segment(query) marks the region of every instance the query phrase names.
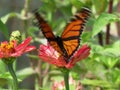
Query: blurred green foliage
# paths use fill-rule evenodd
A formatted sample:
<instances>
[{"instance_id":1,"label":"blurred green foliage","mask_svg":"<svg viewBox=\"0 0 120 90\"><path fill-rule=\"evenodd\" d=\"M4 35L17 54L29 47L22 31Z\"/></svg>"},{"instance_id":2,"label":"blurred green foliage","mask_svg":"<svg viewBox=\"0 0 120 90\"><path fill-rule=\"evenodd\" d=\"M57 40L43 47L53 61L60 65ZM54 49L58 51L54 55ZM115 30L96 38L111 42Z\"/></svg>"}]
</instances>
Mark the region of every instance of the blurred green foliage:
<instances>
[{"instance_id":1,"label":"blurred green foliage","mask_svg":"<svg viewBox=\"0 0 120 90\"><path fill-rule=\"evenodd\" d=\"M91 53L89 57L85 60L77 63L77 65L72 69L70 74L74 79L76 82L76 84L79 80L82 84L84 89L87 90L97 90L98 87L99 89L100 90L120 90L120 40L117 38L111 35L110 41L112 42L108 45L105 44L105 30L106 25L110 23L115 23L120 21L120 14L114 9L112 14L108 13L109 1L111 0L40 0L40 5L38 9L40 13L44 18L51 26L55 35L60 35L63 31L66 24L70 19L73 14L78 10L79 10L83 7L87 7L91 9L92 13L91 17L90 18L87 23L86 28L84 31L80 45L80 46L86 43L91 47ZM9 33L10 33L9 29L10 28L5 25L10 18L16 18L22 21L22 25L24 25L20 28L25 30L20 30L22 33L22 37L24 38L29 35L33 37L33 42L35 43L37 42L38 44L45 43L45 39L41 34L39 29L35 26L31 24L33 21L33 12L28 12L31 10L25 11L27 14L27 16L23 15L22 11L26 10L24 6L22 10L21 8L21 13L15 12L10 12L6 15L2 16L0 22L0 30L4 35L6 37L6 41L9 37ZM61 81L62 77L61 78L61 74L57 69L57 68L51 65L47 74L43 78L43 85L42 90L47 90L51 88L52 84L51 80ZM0 60L0 89L3 89L7 82L9 84L8 87L9 87L11 78L6 69L4 64ZM16 72L20 82L24 82L25 79L31 75L36 75L35 71L30 66L16 71ZM103 41L104 45L102 46L99 44L97 34L102 33L103 37ZM44 71L48 65L48 64L43 62L41 66ZM114 1L113 8L116 8L118 3L120 3L120 1L118 0ZM40 87L35 84L36 85L32 85L36 88L36 90ZM72 90L74 90L75 86L71 86ZM111 24L111 27L115 27L115 25ZM37 55L32 57L36 59ZM20 88L24 88L26 87L22 87ZM31 7L30 4L29 7ZM116 30L116 28L113 29Z\"/></svg>"}]
</instances>

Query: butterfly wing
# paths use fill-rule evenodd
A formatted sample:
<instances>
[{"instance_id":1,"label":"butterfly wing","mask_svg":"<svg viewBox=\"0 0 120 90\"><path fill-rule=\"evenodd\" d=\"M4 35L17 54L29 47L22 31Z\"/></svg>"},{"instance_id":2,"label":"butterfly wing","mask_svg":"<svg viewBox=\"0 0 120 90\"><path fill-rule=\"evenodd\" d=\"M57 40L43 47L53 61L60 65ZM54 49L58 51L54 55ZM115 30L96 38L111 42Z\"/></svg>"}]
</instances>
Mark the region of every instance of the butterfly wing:
<instances>
[{"instance_id":1,"label":"butterfly wing","mask_svg":"<svg viewBox=\"0 0 120 90\"><path fill-rule=\"evenodd\" d=\"M55 35L53 33L51 28L47 22L42 18L38 12L35 12L35 16L38 22L38 25L41 30L43 34L46 38L51 46L57 51L61 54L62 54L62 52L60 48L57 43Z\"/></svg>"},{"instance_id":2,"label":"butterfly wing","mask_svg":"<svg viewBox=\"0 0 120 90\"><path fill-rule=\"evenodd\" d=\"M63 45L67 53L69 58L72 56L79 46L80 40L80 36L84 28L85 24L87 20L90 15L90 13L91 13L88 9L84 8L82 10L75 14L73 18L72 17L70 24L69 22L67 26L66 26L64 31L61 36L63 43Z\"/></svg>"},{"instance_id":3,"label":"butterfly wing","mask_svg":"<svg viewBox=\"0 0 120 90\"><path fill-rule=\"evenodd\" d=\"M66 27L64 31L59 39L54 36L54 35L51 28L44 19L40 16L38 12L35 12L35 17L37 18L39 26L42 31L42 32L46 38L49 42L52 47L57 51L61 54L59 55L63 55L64 57L69 59L72 56L79 46L80 40L80 36L83 30L85 24L87 20L90 15L90 11L89 10L84 8L75 15L74 18L71 19L71 21ZM62 41L61 45L58 44L59 42L60 39L60 43Z\"/></svg>"}]
</instances>

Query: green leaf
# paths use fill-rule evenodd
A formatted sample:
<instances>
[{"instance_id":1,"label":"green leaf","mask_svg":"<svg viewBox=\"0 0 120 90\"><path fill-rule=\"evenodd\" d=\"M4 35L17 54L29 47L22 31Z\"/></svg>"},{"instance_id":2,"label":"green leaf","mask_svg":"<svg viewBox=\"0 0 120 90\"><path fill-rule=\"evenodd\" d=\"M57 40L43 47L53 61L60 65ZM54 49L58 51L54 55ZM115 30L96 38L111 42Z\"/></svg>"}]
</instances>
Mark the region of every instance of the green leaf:
<instances>
[{"instance_id":1,"label":"green leaf","mask_svg":"<svg viewBox=\"0 0 120 90\"><path fill-rule=\"evenodd\" d=\"M62 8L64 6L69 6L70 5L70 1L69 0L65 0L64 2L60 0L55 0L55 4L57 7L58 8ZM51 1L50 0L50 2L51 2Z\"/></svg>"},{"instance_id":2,"label":"green leaf","mask_svg":"<svg viewBox=\"0 0 120 90\"><path fill-rule=\"evenodd\" d=\"M1 78L0 79L0 86L3 86L7 83L7 79Z\"/></svg>"},{"instance_id":3,"label":"green leaf","mask_svg":"<svg viewBox=\"0 0 120 90\"><path fill-rule=\"evenodd\" d=\"M78 9L82 8L83 7L90 7L92 4L91 0L70 0L72 5L73 5Z\"/></svg>"},{"instance_id":4,"label":"green leaf","mask_svg":"<svg viewBox=\"0 0 120 90\"><path fill-rule=\"evenodd\" d=\"M0 74L0 86L4 86L8 81L8 80L12 80L12 79L11 75L7 72L3 74Z\"/></svg>"},{"instance_id":5,"label":"green leaf","mask_svg":"<svg viewBox=\"0 0 120 90\"><path fill-rule=\"evenodd\" d=\"M113 45L110 45L103 49L104 50L99 50L99 52L98 52L100 55L109 57L116 58L120 57L120 52L119 54L120 50L119 52L120 48L120 41L116 41Z\"/></svg>"},{"instance_id":6,"label":"green leaf","mask_svg":"<svg viewBox=\"0 0 120 90\"><path fill-rule=\"evenodd\" d=\"M105 57L100 60L104 63L102 64L106 64L104 65L110 69L114 67L118 62L119 61L118 58L114 58L108 57L107 58Z\"/></svg>"},{"instance_id":7,"label":"green leaf","mask_svg":"<svg viewBox=\"0 0 120 90\"><path fill-rule=\"evenodd\" d=\"M95 20L92 32L92 37L93 37L99 33L101 30L102 32L102 30L107 24L112 22L119 21L120 19L116 16L118 15L113 14L103 13Z\"/></svg>"},{"instance_id":8,"label":"green leaf","mask_svg":"<svg viewBox=\"0 0 120 90\"><path fill-rule=\"evenodd\" d=\"M13 12L11 13L10 13L2 17L1 16L1 21L4 23L6 23L9 18L17 16L18 14L14 12Z\"/></svg>"},{"instance_id":9,"label":"green leaf","mask_svg":"<svg viewBox=\"0 0 120 90\"><path fill-rule=\"evenodd\" d=\"M0 78L7 79L12 79L12 78L9 72L7 72L3 74L0 74Z\"/></svg>"},{"instance_id":10,"label":"green leaf","mask_svg":"<svg viewBox=\"0 0 120 90\"><path fill-rule=\"evenodd\" d=\"M104 11L107 6L108 2L107 4L107 0L92 0L93 4L95 7L96 13L99 14Z\"/></svg>"},{"instance_id":11,"label":"green leaf","mask_svg":"<svg viewBox=\"0 0 120 90\"><path fill-rule=\"evenodd\" d=\"M82 84L87 85L97 86L107 88L115 88L115 84L114 86L113 84L109 82L104 80L105 81L101 80L93 80L85 79L81 81Z\"/></svg>"},{"instance_id":12,"label":"green leaf","mask_svg":"<svg viewBox=\"0 0 120 90\"><path fill-rule=\"evenodd\" d=\"M112 72L112 79L116 85L117 83L119 87L120 81L120 69L119 68L115 68Z\"/></svg>"},{"instance_id":13,"label":"green leaf","mask_svg":"<svg viewBox=\"0 0 120 90\"><path fill-rule=\"evenodd\" d=\"M110 47L112 48L107 48L100 52L101 54L109 57L120 57L120 55L119 51L120 49L117 49Z\"/></svg>"},{"instance_id":14,"label":"green leaf","mask_svg":"<svg viewBox=\"0 0 120 90\"><path fill-rule=\"evenodd\" d=\"M33 69L30 67L26 67L28 68L25 68L19 71L17 71L17 76L21 79L23 80L24 79L30 75L34 74L33 73Z\"/></svg>"},{"instance_id":15,"label":"green leaf","mask_svg":"<svg viewBox=\"0 0 120 90\"><path fill-rule=\"evenodd\" d=\"M2 60L0 58L0 73L5 73L6 71L6 66Z\"/></svg>"},{"instance_id":16,"label":"green leaf","mask_svg":"<svg viewBox=\"0 0 120 90\"><path fill-rule=\"evenodd\" d=\"M8 40L9 37L8 30L5 24L0 20L0 29L4 35Z\"/></svg>"},{"instance_id":17,"label":"green leaf","mask_svg":"<svg viewBox=\"0 0 120 90\"><path fill-rule=\"evenodd\" d=\"M89 32L84 32L83 34L82 32L81 40L82 38L82 42L89 42L87 41L91 40L91 33Z\"/></svg>"},{"instance_id":18,"label":"green leaf","mask_svg":"<svg viewBox=\"0 0 120 90\"><path fill-rule=\"evenodd\" d=\"M117 49L115 50L120 50L120 41L119 40L117 41L112 45L114 49L115 48Z\"/></svg>"},{"instance_id":19,"label":"green leaf","mask_svg":"<svg viewBox=\"0 0 120 90\"><path fill-rule=\"evenodd\" d=\"M45 13L50 12L51 12L55 11L56 7L55 2L53 0L52 2L50 1L45 0L47 1L41 1L43 2L42 7L39 8L39 10L45 12Z\"/></svg>"},{"instance_id":20,"label":"green leaf","mask_svg":"<svg viewBox=\"0 0 120 90\"><path fill-rule=\"evenodd\" d=\"M71 5L72 3L76 8L80 9L84 4L84 2L77 0L69 0L71 1Z\"/></svg>"}]
</instances>

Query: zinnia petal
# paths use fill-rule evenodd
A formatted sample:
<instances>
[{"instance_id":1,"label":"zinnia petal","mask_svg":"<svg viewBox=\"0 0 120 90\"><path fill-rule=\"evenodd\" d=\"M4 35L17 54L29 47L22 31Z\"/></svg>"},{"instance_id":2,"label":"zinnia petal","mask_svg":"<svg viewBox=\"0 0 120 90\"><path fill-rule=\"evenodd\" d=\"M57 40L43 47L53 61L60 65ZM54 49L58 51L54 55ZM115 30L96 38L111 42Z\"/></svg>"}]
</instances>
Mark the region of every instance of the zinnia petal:
<instances>
[{"instance_id":1,"label":"zinnia petal","mask_svg":"<svg viewBox=\"0 0 120 90\"><path fill-rule=\"evenodd\" d=\"M32 38L30 37L29 37L26 39L20 44L16 47L15 48L16 51L24 50L29 44Z\"/></svg>"},{"instance_id":2,"label":"zinnia petal","mask_svg":"<svg viewBox=\"0 0 120 90\"><path fill-rule=\"evenodd\" d=\"M36 49L37 48L33 46L29 46L30 42L32 38L30 37L29 37L22 42L22 43L17 46L17 41L12 40L12 41L9 42L5 41L1 43L0 48L0 58L8 58L21 56L23 53Z\"/></svg>"},{"instance_id":3,"label":"zinnia petal","mask_svg":"<svg viewBox=\"0 0 120 90\"><path fill-rule=\"evenodd\" d=\"M28 52L33 50L37 48L34 46L29 46L25 48L24 52Z\"/></svg>"},{"instance_id":4,"label":"zinnia petal","mask_svg":"<svg viewBox=\"0 0 120 90\"><path fill-rule=\"evenodd\" d=\"M53 49L50 45L44 46L46 45L40 45L39 52L39 57L46 62L51 63L49 64L53 64L59 67L64 67L66 64L65 59L64 61L63 57L59 57L58 54L58 52L54 50L56 49Z\"/></svg>"},{"instance_id":5,"label":"zinnia petal","mask_svg":"<svg viewBox=\"0 0 120 90\"><path fill-rule=\"evenodd\" d=\"M67 64L66 61L64 58L65 57L61 55L60 57L59 54L53 47L51 47L48 43L47 47L46 45L40 45L39 52L39 56L42 60L51 64L53 64L59 67L65 67L69 69L73 67L75 64L77 62L83 59L87 58L90 53L90 47L89 47L86 45L84 45L77 51L75 53L71 58L71 59Z\"/></svg>"}]
</instances>

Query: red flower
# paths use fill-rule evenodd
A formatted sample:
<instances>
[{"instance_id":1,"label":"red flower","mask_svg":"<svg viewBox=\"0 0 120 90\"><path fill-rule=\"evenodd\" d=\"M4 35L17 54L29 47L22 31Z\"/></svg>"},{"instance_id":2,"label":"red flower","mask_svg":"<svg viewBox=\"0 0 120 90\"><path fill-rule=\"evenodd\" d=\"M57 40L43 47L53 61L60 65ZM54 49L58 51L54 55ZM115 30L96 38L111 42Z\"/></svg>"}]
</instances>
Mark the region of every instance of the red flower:
<instances>
[{"instance_id":1,"label":"red flower","mask_svg":"<svg viewBox=\"0 0 120 90\"><path fill-rule=\"evenodd\" d=\"M16 41L12 41L8 42L7 41L1 42L0 47L0 58L7 59L5 58L16 57L20 56L24 53L35 49L35 47L33 46L27 46L29 45L32 38L30 37L28 37L28 38L24 40L21 44L17 45L17 42Z\"/></svg>"},{"instance_id":2,"label":"red flower","mask_svg":"<svg viewBox=\"0 0 120 90\"><path fill-rule=\"evenodd\" d=\"M48 44L47 46L43 45L40 45L39 52L39 57L42 59L44 59L42 60L51 64L53 64L59 67L65 67L69 69L73 67L75 64L77 62L83 59L87 58L90 53L90 47L86 46L88 45L84 45L78 50L77 50L69 62L67 64L66 62L63 57L64 56L59 56L59 53L53 48Z\"/></svg>"}]
</instances>

